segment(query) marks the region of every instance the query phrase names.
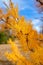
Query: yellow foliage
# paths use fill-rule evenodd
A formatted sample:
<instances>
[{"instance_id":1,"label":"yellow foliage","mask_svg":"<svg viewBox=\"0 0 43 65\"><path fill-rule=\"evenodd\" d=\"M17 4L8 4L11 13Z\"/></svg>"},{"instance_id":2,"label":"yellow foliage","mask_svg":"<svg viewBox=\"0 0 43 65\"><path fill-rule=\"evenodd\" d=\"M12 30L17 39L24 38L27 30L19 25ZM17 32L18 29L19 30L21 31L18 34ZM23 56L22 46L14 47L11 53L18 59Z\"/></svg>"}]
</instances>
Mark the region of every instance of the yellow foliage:
<instances>
[{"instance_id":1,"label":"yellow foliage","mask_svg":"<svg viewBox=\"0 0 43 65\"><path fill-rule=\"evenodd\" d=\"M11 39L9 39L8 43L12 44L11 45L11 48L12 52L10 54L8 53L5 54L9 60L13 62L14 63L15 61L16 63L17 61L17 65L19 64L20 65L22 64L25 65L25 64L28 65L32 65L32 63L27 60L20 52L15 43L11 41ZM20 63L20 64L18 63L21 62Z\"/></svg>"},{"instance_id":2,"label":"yellow foliage","mask_svg":"<svg viewBox=\"0 0 43 65\"><path fill-rule=\"evenodd\" d=\"M12 34L15 35L18 39L18 43L19 41L18 45L21 45L21 49L20 47L19 49L17 45L14 40L13 42L10 38L8 42L9 44L10 42L11 48L11 53L7 53L5 54L9 61L13 61L12 62L17 64L15 65L43 65L43 34L38 34L37 31L32 28L32 24L29 22L31 21L27 22L23 16L21 18L18 14L18 7L14 7L14 5L11 1L11 0L10 1L10 7L9 5L10 9L9 7L8 10L6 14L2 14L0 18L2 19L4 20L2 21L4 21L6 25L4 26L6 27L2 26L2 28L8 27L6 28L13 30L11 31L16 32ZM0 10L0 12L1 12L1 11ZM5 19L3 19L3 18L4 18ZM0 24L0 26L1 26L1 25ZM21 51L20 52L20 50L21 50Z\"/></svg>"},{"instance_id":3,"label":"yellow foliage","mask_svg":"<svg viewBox=\"0 0 43 65\"><path fill-rule=\"evenodd\" d=\"M31 60L34 62L32 63L38 64L42 64L43 65L43 48L41 47L40 47L32 53L30 54Z\"/></svg>"}]
</instances>

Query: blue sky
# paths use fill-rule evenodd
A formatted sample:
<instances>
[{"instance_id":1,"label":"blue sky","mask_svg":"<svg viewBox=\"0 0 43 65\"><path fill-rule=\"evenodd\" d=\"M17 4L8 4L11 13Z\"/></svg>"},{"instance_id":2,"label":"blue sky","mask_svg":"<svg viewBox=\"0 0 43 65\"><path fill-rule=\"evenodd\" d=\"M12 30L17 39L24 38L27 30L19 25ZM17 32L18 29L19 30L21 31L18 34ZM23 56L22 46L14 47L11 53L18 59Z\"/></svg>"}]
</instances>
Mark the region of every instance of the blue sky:
<instances>
[{"instance_id":1,"label":"blue sky","mask_svg":"<svg viewBox=\"0 0 43 65\"><path fill-rule=\"evenodd\" d=\"M36 0L12 0L16 6L17 3L19 9L19 13L20 15L25 17L27 19L40 18L41 16L41 14L38 14L38 12L35 6L35 2L34 1ZM3 7L5 6L3 4L2 6L2 1L5 1L8 5L9 0L0 0L0 6Z\"/></svg>"},{"instance_id":2,"label":"blue sky","mask_svg":"<svg viewBox=\"0 0 43 65\"><path fill-rule=\"evenodd\" d=\"M12 0L15 5L17 4L19 9L19 14L20 16L24 16L25 18L25 19L29 20L27 19L31 19L36 29L39 30L40 20L39 18L42 16L43 16L43 15L38 13L37 8L35 6L35 0ZM8 4L9 2L9 0L0 0L0 7L4 8L5 6L1 3L4 1Z\"/></svg>"}]
</instances>

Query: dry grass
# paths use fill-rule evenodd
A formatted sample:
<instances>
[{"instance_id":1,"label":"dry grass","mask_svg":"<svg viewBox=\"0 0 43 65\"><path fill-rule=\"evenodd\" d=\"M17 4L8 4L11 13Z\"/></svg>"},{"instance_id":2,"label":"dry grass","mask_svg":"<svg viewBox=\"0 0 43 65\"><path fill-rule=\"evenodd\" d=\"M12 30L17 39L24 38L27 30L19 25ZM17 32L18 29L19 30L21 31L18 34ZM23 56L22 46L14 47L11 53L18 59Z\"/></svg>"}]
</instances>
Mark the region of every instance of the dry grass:
<instances>
[{"instance_id":1,"label":"dry grass","mask_svg":"<svg viewBox=\"0 0 43 65\"><path fill-rule=\"evenodd\" d=\"M2 60L6 61L7 60L4 54L7 50L8 51L10 52L10 44L1 44L0 47L0 60Z\"/></svg>"}]
</instances>

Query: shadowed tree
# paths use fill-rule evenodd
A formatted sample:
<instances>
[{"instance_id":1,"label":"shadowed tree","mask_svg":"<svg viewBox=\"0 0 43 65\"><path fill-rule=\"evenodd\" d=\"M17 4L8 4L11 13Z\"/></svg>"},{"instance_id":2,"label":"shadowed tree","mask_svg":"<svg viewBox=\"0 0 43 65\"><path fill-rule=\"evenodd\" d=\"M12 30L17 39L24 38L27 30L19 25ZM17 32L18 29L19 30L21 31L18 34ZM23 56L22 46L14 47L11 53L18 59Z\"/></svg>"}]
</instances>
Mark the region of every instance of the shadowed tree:
<instances>
[{"instance_id":1,"label":"shadowed tree","mask_svg":"<svg viewBox=\"0 0 43 65\"><path fill-rule=\"evenodd\" d=\"M41 21L40 30L41 28L40 33L43 33L43 4L43 0L36 0L36 2L38 2L37 6L38 4L37 8L40 10L38 10L39 14L42 14L42 16L40 18Z\"/></svg>"}]
</instances>

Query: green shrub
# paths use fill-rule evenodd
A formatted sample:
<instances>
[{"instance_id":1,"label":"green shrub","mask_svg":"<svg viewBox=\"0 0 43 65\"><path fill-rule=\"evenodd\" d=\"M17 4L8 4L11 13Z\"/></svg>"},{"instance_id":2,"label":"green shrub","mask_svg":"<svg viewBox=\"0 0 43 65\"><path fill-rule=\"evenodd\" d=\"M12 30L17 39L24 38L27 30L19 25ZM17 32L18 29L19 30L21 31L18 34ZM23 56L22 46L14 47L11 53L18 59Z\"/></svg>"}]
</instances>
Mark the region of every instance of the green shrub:
<instances>
[{"instance_id":1,"label":"green shrub","mask_svg":"<svg viewBox=\"0 0 43 65\"><path fill-rule=\"evenodd\" d=\"M8 37L4 32L0 32L0 44L5 43L7 43Z\"/></svg>"}]
</instances>

